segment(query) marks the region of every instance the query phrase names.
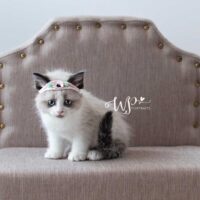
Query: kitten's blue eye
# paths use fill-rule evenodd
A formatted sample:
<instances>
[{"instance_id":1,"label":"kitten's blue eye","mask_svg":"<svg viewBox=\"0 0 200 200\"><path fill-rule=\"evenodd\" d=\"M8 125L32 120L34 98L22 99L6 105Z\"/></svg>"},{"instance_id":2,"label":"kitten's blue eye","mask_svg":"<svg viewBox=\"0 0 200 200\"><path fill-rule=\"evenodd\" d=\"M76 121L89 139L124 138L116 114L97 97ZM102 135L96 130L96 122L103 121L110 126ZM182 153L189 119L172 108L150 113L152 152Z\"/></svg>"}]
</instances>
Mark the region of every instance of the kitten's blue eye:
<instances>
[{"instance_id":1,"label":"kitten's blue eye","mask_svg":"<svg viewBox=\"0 0 200 200\"><path fill-rule=\"evenodd\" d=\"M64 102L64 106L70 107L72 105L72 101L68 99L65 99Z\"/></svg>"},{"instance_id":2,"label":"kitten's blue eye","mask_svg":"<svg viewBox=\"0 0 200 200\"><path fill-rule=\"evenodd\" d=\"M55 105L56 104L56 100L54 99L52 99L48 101L48 106L51 107Z\"/></svg>"}]
</instances>

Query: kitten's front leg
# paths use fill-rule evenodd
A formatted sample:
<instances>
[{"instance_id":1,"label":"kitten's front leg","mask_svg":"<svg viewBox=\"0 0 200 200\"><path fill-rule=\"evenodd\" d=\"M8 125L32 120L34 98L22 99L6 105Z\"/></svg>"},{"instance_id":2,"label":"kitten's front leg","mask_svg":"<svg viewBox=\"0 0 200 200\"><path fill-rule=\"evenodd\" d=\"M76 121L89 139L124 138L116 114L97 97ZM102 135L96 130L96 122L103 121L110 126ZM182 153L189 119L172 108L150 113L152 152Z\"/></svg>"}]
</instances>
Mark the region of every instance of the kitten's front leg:
<instances>
[{"instance_id":1,"label":"kitten's front leg","mask_svg":"<svg viewBox=\"0 0 200 200\"><path fill-rule=\"evenodd\" d=\"M54 159L59 159L67 156L65 152L65 143L64 139L63 139L60 137L52 133L48 133L48 148L45 154L45 158Z\"/></svg>"},{"instance_id":2,"label":"kitten's front leg","mask_svg":"<svg viewBox=\"0 0 200 200\"><path fill-rule=\"evenodd\" d=\"M88 151L89 149L90 142L87 137L81 136L74 138L73 143L72 141L72 146L71 151L68 156L68 160L73 161L81 161L86 160Z\"/></svg>"}]
</instances>

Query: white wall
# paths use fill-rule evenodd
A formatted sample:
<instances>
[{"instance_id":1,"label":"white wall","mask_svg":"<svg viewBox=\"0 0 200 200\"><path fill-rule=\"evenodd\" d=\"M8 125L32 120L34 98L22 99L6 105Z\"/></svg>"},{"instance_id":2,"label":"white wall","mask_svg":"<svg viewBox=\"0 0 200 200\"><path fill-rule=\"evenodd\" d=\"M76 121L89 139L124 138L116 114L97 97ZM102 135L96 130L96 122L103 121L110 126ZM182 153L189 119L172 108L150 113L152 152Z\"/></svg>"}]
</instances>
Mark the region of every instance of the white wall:
<instances>
[{"instance_id":1,"label":"white wall","mask_svg":"<svg viewBox=\"0 0 200 200\"><path fill-rule=\"evenodd\" d=\"M173 43L177 46L183 49L200 55L200 0L122 0L0 0L0 52L9 50L14 48L32 37L48 20L55 17L83 15L88 16L92 15L99 16L132 16L152 19L163 34Z\"/></svg>"}]
</instances>

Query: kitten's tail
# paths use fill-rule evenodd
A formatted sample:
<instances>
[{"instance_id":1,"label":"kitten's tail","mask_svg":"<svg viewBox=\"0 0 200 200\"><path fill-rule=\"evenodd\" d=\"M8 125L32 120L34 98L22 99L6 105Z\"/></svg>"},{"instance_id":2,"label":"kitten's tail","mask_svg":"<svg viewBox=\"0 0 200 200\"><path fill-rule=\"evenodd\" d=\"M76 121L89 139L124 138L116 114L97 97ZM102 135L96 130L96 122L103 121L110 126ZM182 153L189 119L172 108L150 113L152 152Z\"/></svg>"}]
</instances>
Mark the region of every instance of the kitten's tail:
<instances>
[{"instance_id":1,"label":"kitten's tail","mask_svg":"<svg viewBox=\"0 0 200 200\"><path fill-rule=\"evenodd\" d=\"M98 150L101 152L103 159L111 159L115 158L120 157L124 150L125 150L126 146L123 142L118 139L112 139L112 129L113 119L113 115L112 111L108 111L101 120L99 128L98 141Z\"/></svg>"}]
</instances>

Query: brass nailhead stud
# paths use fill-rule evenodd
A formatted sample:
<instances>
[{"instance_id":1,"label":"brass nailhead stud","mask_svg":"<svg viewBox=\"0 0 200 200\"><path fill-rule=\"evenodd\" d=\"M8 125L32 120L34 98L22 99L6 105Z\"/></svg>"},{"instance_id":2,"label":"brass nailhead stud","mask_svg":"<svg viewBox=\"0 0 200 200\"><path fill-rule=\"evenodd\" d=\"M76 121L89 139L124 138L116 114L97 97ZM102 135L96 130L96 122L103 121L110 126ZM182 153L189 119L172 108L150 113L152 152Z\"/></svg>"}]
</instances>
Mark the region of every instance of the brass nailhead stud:
<instances>
[{"instance_id":1,"label":"brass nailhead stud","mask_svg":"<svg viewBox=\"0 0 200 200\"><path fill-rule=\"evenodd\" d=\"M4 108L4 107L1 103L0 105L0 110L3 110Z\"/></svg>"},{"instance_id":2,"label":"brass nailhead stud","mask_svg":"<svg viewBox=\"0 0 200 200\"><path fill-rule=\"evenodd\" d=\"M77 24L76 26L76 30L81 30L82 28L80 24Z\"/></svg>"},{"instance_id":3,"label":"brass nailhead stud","mask_svg":"<svg viewBox=\"0 0 200 200\"><path fill-rule=\"evenodd\" d=\"M26 55L25 53L20 53L20 58L23 59L27 56Z\"/></svg>"},{"instance_id":4,"label":"brass nailhead stud","mask_svg":"<svg viewBox=\"0 0 200 200\"><path fill-rule=\"evenodd\" d=\"M194 64L196 68L200 68L200 63L199 62L195 62L195 64Z\"/></svg>"},{"instance_id":5,"label":"brass nailhead stud","mask_svg":"<svg viewBox=\"0 0 200 200\"><path fill-rule=\"evenodd\" d=\"M0 83L0 89L3 89L4 88L4 84L2 83Z\"/></svg>"},{"instance_id":6,"label":"brass nailhead stud","mask_svg":"<svg viewBox=\"0 0 200 200\"><path fill-rule=\"evenodd\" d=\"M176 58L177 62L182 62L182 58L183 60L182 56L177 56Z\"/></svg>"},{"instance_id":7,"label":"brass nailhead stud","mask_svg":"<svg viewBox=\"0 0 200 200\"><path fill-rule=\"evenodd\" d=\"M200 81L197 80L195 83L195 85L197 88L200 87Z\"/></svg>"},{"instance_id":8,"label":"brass nailhead stud","mask_svg":"<svg viewBox=\"0 0 200 200\"><path fill-rule=\"evenodd\" d=\"M52 26L54 31L58 31L60 28L61 27L57 24L55 24Z\"/></svg>"},{"instance_id":9,"label":"brass nailhead stud","mask_svg":"<svg viewBox=\"0 0 200 200\"><path fill-rule=\"evenodd\" d=\"M101 24L98 22L95 24L96 28L101 28Z\"/></svg>"},{"instance_id":10,"label":"brass nailhead stud","mask_svg":"<svg viewBox=\"0 0 200 200\"><path fill-rule=\"evenodd\" d=\"M121 24L121 29L125 30L127 26L125 25L127 24Z\"/></svg>"},{"instance_id":11,"label":"brass nailhead stud","mask_svg":"<svg viewBox=\"0 0 200 200\"><path fill-rule=\"evenodd\" d=\"M3 63L0 63L0 68L3 68Z\"/></svg>"},{"instance_id":12,"label":"brass nailhead stud","mask_svg":"<svg viewBox=\"0 0 200 200\"><path fill-rule=\"evenodd\" d=\"M163 49L164 45L163 42L159 42L158 44L158 48L161 49Z\"/></svg>"},{"instance_id":13,"label":"brass nailhead stud","mask_svg":"<svg viewBox=\"0 0 200 200\"><path fill-rule=\"evenodd\" d=\"M195 106L193 107L198 107L200 104L200 102L196 100L197 101L194 101L193 105Z\"/></svg>"},{"instance_id":14,"label":"brass nailhead stud","mask_svg":"<svg viewBox=\"0 0 200 200\"><path fill-rule=\"evenodd\" d=\"M5 128L5 124L4 123L0 123L0 129L1 129Z\"/></svg>"},{"instance_id":15,"label":"brass nailhead stud","mask_svg":"<svg viewBox=\"0 0 200 200\"><path fill-rule=\"evenodd\" d=\"M196 121L193 125L193 128L198 128L199 127L199 123L197 122Z\"/></svg>"},{"instance_id":16,"label":"brass nailhead stud","mask_svg":"<svg viewBox=\"0 0 200 200\"><path fill-rule=\"evenodd\" d=\"M40 38L41 39L38 39L37 43L40 45L44 44L44 40Z\"/></svg>"},{"instance_id":17,"label":"brass nailhead stud","mask_svg":"<svg viewBox=\"0 0 200 200\"><path fill-rule=\"evenodd\" d=\"M149 29L149 25L147 24L146 23L143 27L144 30L148 30Z\"/></svg>"}]
</instances>

